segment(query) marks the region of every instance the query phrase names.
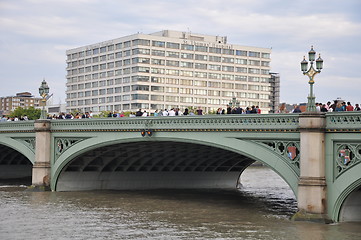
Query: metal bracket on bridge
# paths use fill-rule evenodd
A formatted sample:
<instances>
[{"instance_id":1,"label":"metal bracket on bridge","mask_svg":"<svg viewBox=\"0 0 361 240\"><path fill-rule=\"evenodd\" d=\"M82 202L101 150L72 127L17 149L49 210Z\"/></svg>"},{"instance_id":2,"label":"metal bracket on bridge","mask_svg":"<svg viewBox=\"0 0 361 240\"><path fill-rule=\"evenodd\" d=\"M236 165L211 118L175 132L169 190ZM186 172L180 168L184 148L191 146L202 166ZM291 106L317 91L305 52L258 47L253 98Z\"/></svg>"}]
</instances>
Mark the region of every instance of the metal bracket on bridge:
<instances>
[{"instance_id":1,"label":"metal bracket on bridge","mask_svg":"<svg viewBox=\"0 0 361 240\"><path fill-rule=\"evenodd\" d=\"M146 135L150 137L152 136L153 132L151 129L146 129L148 130L143 130L142 129L141 134L144 138Z\"/></svg>"}]
</instances>

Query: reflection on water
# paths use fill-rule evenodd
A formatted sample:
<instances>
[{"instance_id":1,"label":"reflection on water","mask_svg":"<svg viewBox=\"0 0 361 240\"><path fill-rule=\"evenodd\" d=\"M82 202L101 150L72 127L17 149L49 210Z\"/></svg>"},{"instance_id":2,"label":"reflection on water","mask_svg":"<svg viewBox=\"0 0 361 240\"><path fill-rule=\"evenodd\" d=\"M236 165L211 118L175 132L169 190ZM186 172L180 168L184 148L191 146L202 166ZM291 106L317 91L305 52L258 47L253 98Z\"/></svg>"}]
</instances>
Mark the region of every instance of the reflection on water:
<instances>
[{"instance_id":1,"label":"reflection on water","mask_svg":"<svg viewBox=\"0 0 361 240\"><path fill-rule=\"evenodd\" d=\"M173 239L321 239L361 239L361 223L348 223L328 225L304 222L293 222L288 219L296 210L297 205L292 192L288 186L268 168L248 168L242 176L242 188L238 191L184 190L112 191L68 192L23 192L24 187L16 187L12 186L0 187L0 239Z\"/></svg>"}]
</instances>

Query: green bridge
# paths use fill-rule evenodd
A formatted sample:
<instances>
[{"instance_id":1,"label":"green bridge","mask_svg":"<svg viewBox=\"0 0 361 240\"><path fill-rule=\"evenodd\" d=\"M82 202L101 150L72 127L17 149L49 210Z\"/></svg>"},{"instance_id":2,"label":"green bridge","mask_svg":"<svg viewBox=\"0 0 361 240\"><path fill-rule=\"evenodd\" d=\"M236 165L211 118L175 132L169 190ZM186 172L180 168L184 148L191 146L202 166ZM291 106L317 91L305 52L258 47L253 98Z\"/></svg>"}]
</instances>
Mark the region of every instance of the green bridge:
<instances>
[{"instance_id":1,"label":"green bridge","mask_svg":"<svg viewBox=\"0 0 361 240\"><path fill-rule=\"evenodd\" d=\"M99 189L140 189L163 188L212 188L235 189L239 184L240 175L251 164L256 161L262 162L283 178L293 191L297 199L299 212L295 215L295 219L343 221L361 221L361 151L361 112L345 112L343 113L311 114L217 115L173 117L157 117L57 120L43 120L0 123L0 179L31 177L34 187L49 187L53 191L75 191Z\"/></svg>"}]
</instances>

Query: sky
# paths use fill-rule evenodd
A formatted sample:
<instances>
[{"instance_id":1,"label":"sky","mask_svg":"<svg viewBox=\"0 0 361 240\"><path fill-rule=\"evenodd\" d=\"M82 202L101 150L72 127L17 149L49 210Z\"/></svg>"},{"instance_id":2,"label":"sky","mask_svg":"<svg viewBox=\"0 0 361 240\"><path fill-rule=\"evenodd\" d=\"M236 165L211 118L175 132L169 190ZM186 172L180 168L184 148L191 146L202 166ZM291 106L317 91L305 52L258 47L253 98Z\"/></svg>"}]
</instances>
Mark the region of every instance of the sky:
<instances>
[{"instance_id":1,"label":"sky","mask_svg":"<svg viewBox=\"0 0 361 240\"><path fill-rule=\"evenodd\" d=\"M53 96L53 104L65 103L66 79L66 50L134 34L139 32L147 34L164 30L172 30L211 35L227 36L228 44L272 48L271 61L271 71L279 73L281 77L281 102L294 103L306 102L309 91L308 77L303 75L300 69L300 63L313 45L324 61L324 68L321 73L315 76L314 90L317 102L324 102L338 98L361 104L361 0L320 0L316 1L306 0L179 0L19 0L0 0L0 96L12 96L19 92L27 91L38 97L38 89L43 79L47 81Z\"/></svg>"}]
</instances>

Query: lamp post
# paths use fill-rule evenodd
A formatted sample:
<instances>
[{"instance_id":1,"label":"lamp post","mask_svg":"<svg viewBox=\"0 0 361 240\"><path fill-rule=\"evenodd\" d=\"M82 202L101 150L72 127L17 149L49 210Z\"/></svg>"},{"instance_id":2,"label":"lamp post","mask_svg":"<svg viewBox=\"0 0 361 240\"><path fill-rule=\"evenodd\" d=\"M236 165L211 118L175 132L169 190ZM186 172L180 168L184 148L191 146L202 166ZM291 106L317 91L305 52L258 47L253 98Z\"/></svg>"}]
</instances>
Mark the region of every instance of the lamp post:
<instances>
[{"instance_id":1,"label":"lamp post","mask_svg":"<svg viewBox=\"0 0 361 240\"><path fill-rule=\"evenodd\" d=\"M232 107L239 107L240 103L241 102L237 101L236 97L233 97L231 101L229 102L229 106Z\"/></svg>"},{"instance_id":2,"label":"lamp post","mask_svg":"<svg viewBox=\"0 0 361 240\"><path fill-rule=\"evenodd\" d=\"M320 73L322 68L323 68L323 61L319 54L318 60L317 58L315 61L315 57L316 53L311 45L311 49L308 53L308 54L310 65L309 69L308 66L308 61L304 58L302 62L301 63L301 70L303 74L308 76L309 78L310 92L308 98L307 106L306 111L309 112L316 112L315 99L313 92L314 76L319 73ZM313 66L314 60L316 63L316 70Z\"/></svg>"},{"instance_id":3,"label":"lamp post","mask_svg":"<svg viewBox=\"0 0 361 240\"><path fill-rule=\"evenodd\" d=\"M44 78L39 88L39 93L42 98L41 103L42 101L42 107L40 119L46 119L46 112L45 107L49 91L49 87L46 82Z\"/></svg>"}]
</instances>

